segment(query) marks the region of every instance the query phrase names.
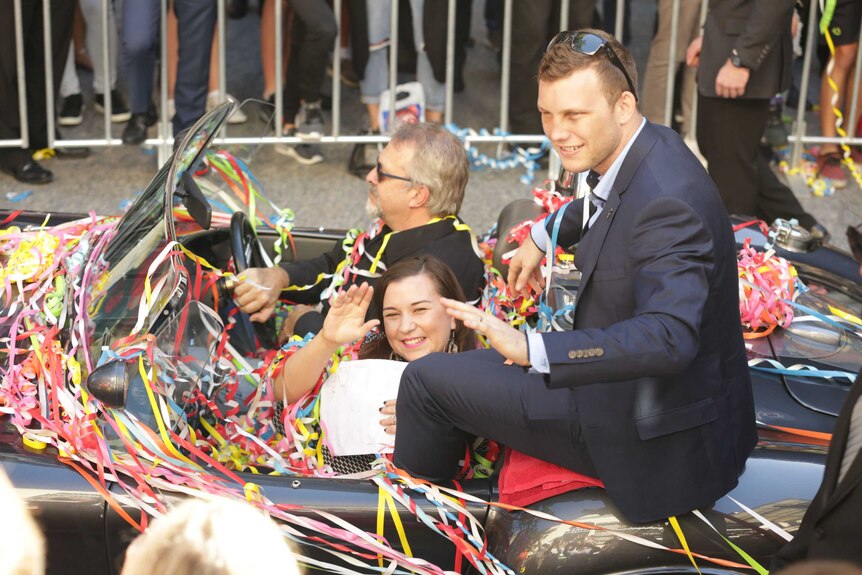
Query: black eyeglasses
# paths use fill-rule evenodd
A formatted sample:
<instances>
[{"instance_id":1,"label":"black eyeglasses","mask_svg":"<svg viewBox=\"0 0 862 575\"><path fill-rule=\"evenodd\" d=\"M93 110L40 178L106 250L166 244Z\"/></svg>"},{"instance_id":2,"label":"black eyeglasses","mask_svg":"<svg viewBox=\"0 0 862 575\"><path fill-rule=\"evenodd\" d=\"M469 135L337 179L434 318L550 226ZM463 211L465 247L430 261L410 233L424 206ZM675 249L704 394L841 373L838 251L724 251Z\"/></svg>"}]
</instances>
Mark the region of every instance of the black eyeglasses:
<instances>
[{"instance_id":1,"label":"black eyeglasses","mask_svg":"<svg viewBox=\"0 0 862 575\"><path fill-rule=\"evenodd\" d=\"M385 178L387 178L399 180L412 183L412 179L402 176L387 173L383 171L382 166L379 160L376 163L376 174L378 182L382 181Z\"/></svg>"},{"instance_id":2,"label":"black eyeglasses","mask_svg":"<svg viewBox=\"0 0 862 575\"><path fill-rule=\"evenodd\" d=\"M586 32L578 32L564 31L559 33L551 40L546 49L546 53L554 46L565 43L573 50L584 55L593 56L603 47L609 61L622 72L627 82L630 91L637 101L638 99L637 92L630 76L616 53L606 40L595 34Z\"/></svg>"}]
</instances>

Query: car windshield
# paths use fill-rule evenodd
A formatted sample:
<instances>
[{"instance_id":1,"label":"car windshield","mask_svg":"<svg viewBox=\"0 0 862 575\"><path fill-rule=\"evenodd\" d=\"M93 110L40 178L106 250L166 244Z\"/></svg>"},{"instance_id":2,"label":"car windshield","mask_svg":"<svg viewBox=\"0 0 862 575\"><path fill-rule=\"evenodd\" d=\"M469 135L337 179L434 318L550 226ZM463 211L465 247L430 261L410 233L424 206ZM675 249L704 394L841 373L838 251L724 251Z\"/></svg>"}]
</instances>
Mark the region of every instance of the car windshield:
<instances>
[{"instance_id":1,"label":"car windshield","mask_svg":"<svg viewBox=\"0 0 862 575\"><path fill-rule=\"evenodd\" d=\"M93 298L88 308L93 331L90 350L92 359L98 358L102 349L140 329L148 330L153 327L159 315L172 299L177 299L185 284L176 258L167 247L177 239L172 208L183 201L178 192L185 173L193 173L206 151L207 147L235 107L235 103L229 101L211 111L197 122L184 139L170 161L163 166L141 195L137 198L101 247L102 252L99 258L99 270L95 270ZM142 296L150 301L150 306L141 306Z\"/></svg>"}]
</instances>

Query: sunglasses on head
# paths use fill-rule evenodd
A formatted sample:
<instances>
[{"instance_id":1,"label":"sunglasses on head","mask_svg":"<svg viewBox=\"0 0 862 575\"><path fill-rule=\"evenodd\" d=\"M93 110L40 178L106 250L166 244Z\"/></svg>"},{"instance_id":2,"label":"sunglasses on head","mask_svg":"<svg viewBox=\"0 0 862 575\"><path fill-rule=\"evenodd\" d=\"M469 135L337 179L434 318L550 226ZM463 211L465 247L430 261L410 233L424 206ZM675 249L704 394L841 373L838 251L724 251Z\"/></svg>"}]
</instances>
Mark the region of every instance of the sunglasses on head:
<instances>
[{"instance_id":1,"label":"sunglasses on head","mask_svg":"<svg viewBox=\"0 0 862 575\"><path fill-rule=\"evenodd\" d=\"M637 101L638 99L637 92L631 78L617 54L606 40L595 34L587 32L578 32L564 31L559 33L551 40L546 49L546 52L555 46L560 44L564 44L576 52L589 56L595 55L600 49L604 48L604 52L611 63L622 72L627 82L630 91Z\"/></svg>"},{"instance_id":2,"label":"sunglasses on head","mask_svg":"<svg viewBox=\"0 0 862 575\"><path fill-rule=\"evenodd\" d=\"M376 165L376 171L377 181L379 182L383 181L384 178L388 178L412 183L412 179L402 176L392 174L384 172L381 164L379 160L377 160Z\"/></svg>"}]
</instances>

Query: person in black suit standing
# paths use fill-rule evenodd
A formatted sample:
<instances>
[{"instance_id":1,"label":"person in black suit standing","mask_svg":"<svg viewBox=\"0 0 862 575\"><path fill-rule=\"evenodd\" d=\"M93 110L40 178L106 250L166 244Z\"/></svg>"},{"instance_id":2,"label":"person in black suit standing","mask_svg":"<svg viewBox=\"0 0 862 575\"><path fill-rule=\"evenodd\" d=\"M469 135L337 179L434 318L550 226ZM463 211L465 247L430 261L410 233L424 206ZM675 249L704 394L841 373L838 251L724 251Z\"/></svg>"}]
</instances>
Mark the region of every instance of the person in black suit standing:
<instances>
[{"instance_id":1,"label":"person in black suit standing","mask_svg":"<svg viewBox=\"0 0 862 575\"><path fill-rule=\"evenodd\" d=\"M776 572L790 564L806 560L826 559L849 561L862 566L862 546L859 539L862 528L862 460L859 456L862 445L862 370L860 370L837 419L829 449L821 487L813 499L794 538L781 549L773 560L771 572ZM849 238L853 246L853 233L848 231Z\"/></svg>"},{"instance_id":2,"label":"person in black suit standing","mask_svg":"<svg viewBox=\"0 0 862 575\"><path fill-rule=\"evenodd\" d=\"M573 331L526 334L471 306L443 299L451 315L482 334L493 348L451 355L433 354L411 363L403 374L398 396L394 465L430 482L451 480L470 436L490 438L536 458L600 479L623 515L634 522L651 521L709 506L733 488L756 441L753 399L739 317L736 248L729 220L713 181L674 130L647 122L638 110L636 69L630 53L609 34L595 30L559 33L551 42L540 65L538 106L545 132L560 155L564 168L574 173L590 170L590 202L576 201L536 225L511 261L508 279L510 292L521 292L543 258L549 237L558 236L558 246L578 244L574 262L582 273Z\"/></svg>"},{"instance_id":3,"label":"person in black suit standing","mask_svg":"<svg viewBox=\"0 0 862 575\"><path fill-rule=\"evenodd\" d=\"M775 94L788 88L792 80L792 53L791 20L794 0L711 0L702 36L694 40L688 48L686 60L689 66L697 66L698 100L696 137L701 152L707 160L709 173L714 180L729 213L752 216L771 222L776 218L797 219L802 226L821 238L826 235L826 230L803 209L791 190L778 179L761 150L761 140L767 123L769 101Z\"/></svg>"}]
</instances>

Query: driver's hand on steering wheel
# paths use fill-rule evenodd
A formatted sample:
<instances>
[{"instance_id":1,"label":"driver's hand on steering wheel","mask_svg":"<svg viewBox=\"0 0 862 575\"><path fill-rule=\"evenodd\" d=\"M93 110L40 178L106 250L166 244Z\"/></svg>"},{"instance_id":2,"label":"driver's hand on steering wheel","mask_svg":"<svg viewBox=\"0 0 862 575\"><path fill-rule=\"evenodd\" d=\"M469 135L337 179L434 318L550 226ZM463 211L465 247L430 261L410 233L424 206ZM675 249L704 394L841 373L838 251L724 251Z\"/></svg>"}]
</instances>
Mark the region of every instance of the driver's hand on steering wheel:
<instances>
[{"instance_id":1,"label":"driver's hand on steering wheel","mask_svg":"<svg viewBox=\"0 0 862 575\"><path fill-rule=\"evenodd\" d=\"M238 275L242 279L235 287L233 291L233 298L241 311L250 315L251 322L264 322L268 320L274 311L276 303L281 295L281 291L290 285L290 279L287 271L279 266L274 266L270 268L249 268Z\"/></svg>"}]
</instances>

